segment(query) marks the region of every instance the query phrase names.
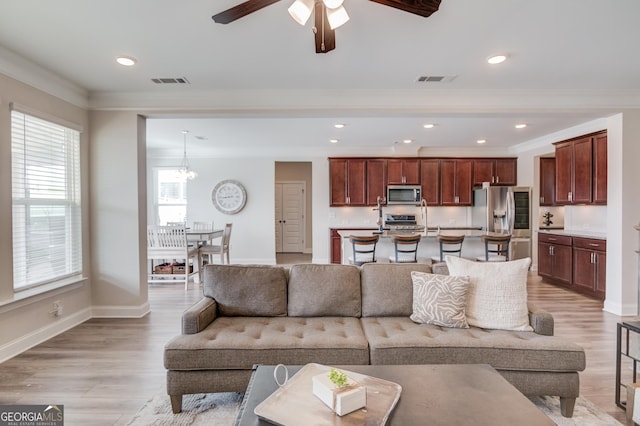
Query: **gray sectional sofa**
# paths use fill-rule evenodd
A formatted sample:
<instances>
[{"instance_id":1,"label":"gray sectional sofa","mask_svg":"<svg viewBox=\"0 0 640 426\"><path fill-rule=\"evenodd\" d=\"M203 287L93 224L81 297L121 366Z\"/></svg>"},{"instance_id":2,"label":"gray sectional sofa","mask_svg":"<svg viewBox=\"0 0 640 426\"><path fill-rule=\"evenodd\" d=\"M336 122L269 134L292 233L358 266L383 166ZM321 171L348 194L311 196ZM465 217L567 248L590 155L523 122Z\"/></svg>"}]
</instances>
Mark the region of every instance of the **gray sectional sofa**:
<instances>
[{"instance_id":1,"label":"gray sectional sofa","mask_svg":"<svg viewBox=\"0 0 640 426\"><path fill-rule=\"evenodd\" d=\"M530 323L534 331L511 331L474 328L462 329L415 323L410 319L413 301L411 271L432 272L429 264L374 264L362 266L303 264L288 267L270 266L210 265L205 268L203 287L204 298L183 313L182 333L165 345L164 364L167 370L167 389L174 413L181 412L182 394L245 391L254 364L283 364L302 365L311 362L330 365L379 364L490 364L525 395L548 395L560 397L562 414L571 418L576 398L579 394L579 372L585 369L585 354L581 347L553 335L553 317L530 306Z\"/></svg>"}]
</instances>

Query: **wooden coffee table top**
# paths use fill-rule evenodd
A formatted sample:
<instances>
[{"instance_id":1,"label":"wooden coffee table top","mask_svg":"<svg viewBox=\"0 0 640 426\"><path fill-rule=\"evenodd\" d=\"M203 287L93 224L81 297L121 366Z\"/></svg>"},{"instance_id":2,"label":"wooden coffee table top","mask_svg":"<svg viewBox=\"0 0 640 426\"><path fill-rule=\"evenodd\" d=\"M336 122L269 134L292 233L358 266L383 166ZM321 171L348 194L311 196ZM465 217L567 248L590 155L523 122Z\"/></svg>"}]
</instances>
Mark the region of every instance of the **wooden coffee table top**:
<instances>
[{"instance_id":1,"label":"wooden coffee table top","mask_svg":"<svg viewBox=\"0 0 640 426\"><path fill-rule=\"evenodd\" d=\"M537 426L551 425L555 424L530 401L489 365L385 365L367 366L347 365L339 368L372 376L400 384L403 389L400 399L389 420L389 425L441 425L466 424L496 426L502 425ZM254 408L278 388L273 377L274 366L258 366L253 375L236 422L237 426L269 425L270 423L260 420L254 413ZM290 378L302 366L288 366Z\"/></svg>"}]
</instances>

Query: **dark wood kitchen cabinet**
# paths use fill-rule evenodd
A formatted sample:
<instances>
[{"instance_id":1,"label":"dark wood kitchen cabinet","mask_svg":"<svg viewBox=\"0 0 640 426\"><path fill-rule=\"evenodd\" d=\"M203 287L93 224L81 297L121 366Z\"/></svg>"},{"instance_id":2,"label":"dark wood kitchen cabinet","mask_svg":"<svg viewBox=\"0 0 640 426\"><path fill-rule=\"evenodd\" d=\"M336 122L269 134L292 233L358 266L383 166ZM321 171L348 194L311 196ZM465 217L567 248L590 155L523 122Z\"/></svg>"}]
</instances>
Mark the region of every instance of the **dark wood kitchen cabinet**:
<instances>
[{"instance_id":1,"label":"dark wood kitchen cabinet","mask_svg":"<svg viewBox=\"0 0 640 426\"><path fill-rule=\"evenodd\" d=\"M606 240L577 237L573 237L573 285L576 291L604 300L606 291Z\"/></svg>"},{"instance_id":2,"label":"dark wood kitchen cabinet","mask_svg":"<svg viewBox=\"0 0 640 426\"><path fill-rule=\"evenodd\" d=\"M440 205L445 206L472 206L472 178L473 160L469 159L443 159L440 164L441 174L441 189L440 193L441 201Z\"/></svg>"},{"instance_id":3,"label":"dark wood kitchen cabinet","mask_svg":"<svg viewBox=\"0 0 640 426\"><path fill-rule=\"evenodd\" d=\"M420 172L421 178L422 196L428 206L435 206L440 205L440 159L423 159L421 162L421 168Z\"/></svg>"},{"instance_id":4,"label":"dark wood kitchen cabinet","mask_svg":"<svg viewBox=\"0 0 640 426\"><path fill-rule=\"evenodd\" d=\"M549 157L542 157L540 160L540 206L553 206L555 201L555 158Z\"/></svg>"},{"instance_id":5,"label":"dark wood kitchen cabinet","mask_svg":"<svg viewBox=\"0 0 640 426\"><path fill-rule=\"evenodd\" d=\"M347 159L331 158L329 162L331 206L363 206L367 205L366 159Z\"/></svg>"},{"instance_id":6,"label":"dark wood kitchen cabinet","mask_svg":"<svg viewBox=\"0 0 640 426\"><path fill-rule=\"evenodd\" d=\"M572 237L568 236L542 233L538 234L538 275L551 282L565 286L571 286L572 282Z\"/></svg>"},{"instance_id":7,"label":"dark wood kitchen cabinet","mask_svg":"<svg viewBox=\"0 0 640 426\"><path fill-rule=\"evenodd\" d=\"M332 264L342 264L342 250L341 252L342 246L341 237L338 233L339 229L330 229L330 258Z\"/></svg>"},{"instance_id":8,"label":"dark wood kitchen cabinet","mask_svg":"<svg viewBox=\"0 0 640 426\"><path fill-rule=\"evenodd\" d=\"M482 185L484 182L488 182L492 185L499 186L515 186L517 183L517 158L507 158L493 159L489 158L487 159L475 159L473 166L473 185L476 186Z\"/></svg>"},{"instance_id":9,"label":"dark wood kitchen cabinet","mask_svg":"<svg viewBox=\"0 0 640 426\"><path fill-rule=\"evenodd\" d=\"M386 198L387 166L387 160L383 159L366 159L366 193L367 205L372 206L376 206L378 196L383 200Z\"/></svg>"},{"instance_id":10,"label":"dark wood kitchen cabinet","mask_svg":"<svg viewBox=\"0 0 640 426\"><path fill-rule=\"evenodd\" d=\"M387 164L388 170L388 184L393 185L401 184L412 185L420 185L420 159L389 159Z\"/></svg>"},{"instance_id":11,"label":"dark wood kitchen cabinet","mask_svg":"<svg viewBox=\"0 0 640 426\"><path fill-rule=\"evenodd\" d=\"M608 160L607 151L607 132L598 134L593 137L593 198L592 200L594 204L607 204L607 181L608 171L607 164Z\"/></svg>"},{"instance_id":12,"label":"dark wood kitchen cabinet","mask_svg":"<svg viewBox=\"0 0 640 426\"><path fill-rule=\"evenodd\" d=\"M559 205L582 204L606 204L607 166L607 151L606 132L599 132L594 134L586 135L579 138L561 142L555 144L556 172L555 197L555 203Z\"/></svg>"}]
</instances>

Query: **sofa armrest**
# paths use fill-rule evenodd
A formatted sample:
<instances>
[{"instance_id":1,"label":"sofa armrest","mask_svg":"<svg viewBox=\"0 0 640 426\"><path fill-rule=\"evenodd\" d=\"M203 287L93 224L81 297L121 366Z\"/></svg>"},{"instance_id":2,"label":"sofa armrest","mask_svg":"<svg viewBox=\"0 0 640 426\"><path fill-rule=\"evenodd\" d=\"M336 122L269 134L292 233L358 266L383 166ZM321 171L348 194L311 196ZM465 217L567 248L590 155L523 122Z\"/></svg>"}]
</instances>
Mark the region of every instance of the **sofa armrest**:
<instances>
[{"instance_id":1,"label":"sofa armrest","mask_svg":"<svg viewBox=\"0 0 640 426\"><path fill-rule=\"evenodd\" d=\"M217 304L215 300L209 297L205 297L186 310L182 316L182 334L195 334L201 331L214 321L217 316Z\"/></svg>"},{"instance_id":2,"label":"sofa armrest","mask_svg":"<svg viewBox=\"0 0 640 426\"><path fill-rule=\"evenodd\" d=\"M538 308L534 304L528 303L529 316L530 324L534 332L541 335L552 336L554 335L554 318L550 313Z\"/></svg>"}]
</instances>

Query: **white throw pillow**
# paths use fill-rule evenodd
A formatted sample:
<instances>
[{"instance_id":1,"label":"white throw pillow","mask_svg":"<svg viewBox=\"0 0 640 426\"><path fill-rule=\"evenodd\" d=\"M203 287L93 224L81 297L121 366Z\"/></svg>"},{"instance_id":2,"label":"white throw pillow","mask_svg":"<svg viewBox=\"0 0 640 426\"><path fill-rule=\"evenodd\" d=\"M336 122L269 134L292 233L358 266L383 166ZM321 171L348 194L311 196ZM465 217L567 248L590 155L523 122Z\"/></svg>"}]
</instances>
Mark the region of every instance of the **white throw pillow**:
<instances>
[{"instance_id":1,"label":"white throw pillow","mask_svg":"<svg viewBox=\"0 0 640 426\"><path fill-rule=\"evenodd\" d=\"M468 276L470 280L470 287L466 308L466 317L469 325L489 329L496 329L526 331L533 331L529 323L527 300L527 272L532 259L528 258L505 262L477 262L453 256L447 256L446 261L450 274L454 276Z\"/></svg>"},{"instance_id":2,"label":"white throw pillow","mask_svg":"<svg viewBox=\"0 0 640 426\"><path fill-rule=\"evenodd\" d=\"M448 327L463 328L469 328L465 315L465 307L470 286L469 277L441 275L412 271L411 276L413 284L413 312L410 318L413 322L424 324L431 324Z\"/></svg>"}]
</instances>

